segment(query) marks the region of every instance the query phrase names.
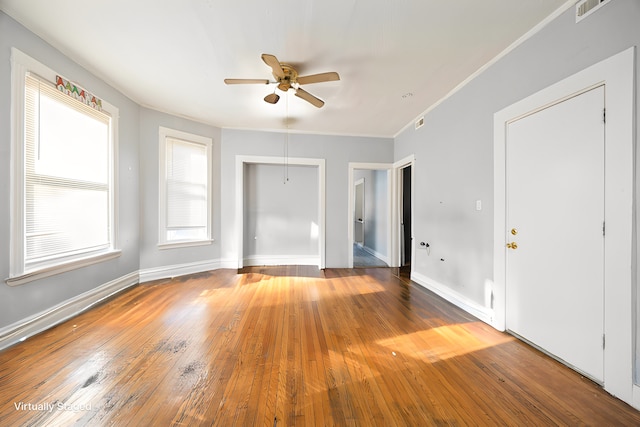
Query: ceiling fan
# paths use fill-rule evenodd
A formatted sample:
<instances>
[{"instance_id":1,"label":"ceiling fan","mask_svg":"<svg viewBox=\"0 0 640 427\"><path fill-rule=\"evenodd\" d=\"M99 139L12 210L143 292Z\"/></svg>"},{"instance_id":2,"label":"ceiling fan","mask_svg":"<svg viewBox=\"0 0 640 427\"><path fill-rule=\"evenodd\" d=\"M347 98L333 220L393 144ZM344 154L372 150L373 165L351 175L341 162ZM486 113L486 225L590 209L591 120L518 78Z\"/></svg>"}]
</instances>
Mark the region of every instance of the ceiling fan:
<instances>
[{"instance_id":1,"label":"ceiling fan","mask_svg":"<svg viewBox=\"0 0 640 427\"><path fill-rule=\"evenodd\" d=\"M274 55L266 54L261 54L262 59L272 70L272 74L276 81L272 82L267 79L225 79L224 82L229 85L236 84L262 84L277 83L277 88L284 92L293 89L296 96L310 103L316 107L321 108L325 102L300 87L302 85L341 80L337 72L328 72L305 76L299 76L297 71L292 66L280 62ZM276 104L281 97L274 92L266 96L264 99L266 103Z\"/></svg>"}]
</instances>

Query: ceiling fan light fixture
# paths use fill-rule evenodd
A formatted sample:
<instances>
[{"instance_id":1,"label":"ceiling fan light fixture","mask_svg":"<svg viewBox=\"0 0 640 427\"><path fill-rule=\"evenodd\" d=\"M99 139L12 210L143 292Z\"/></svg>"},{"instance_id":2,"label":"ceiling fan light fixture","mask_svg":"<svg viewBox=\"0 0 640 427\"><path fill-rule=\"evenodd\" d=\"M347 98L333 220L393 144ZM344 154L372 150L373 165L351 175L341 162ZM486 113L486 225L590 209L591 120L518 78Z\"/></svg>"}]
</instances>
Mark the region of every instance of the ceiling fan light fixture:
<instances>
[{"instance_id":1,"label":"ceiling fan light fixture","mask_svg":"<svg viewBox=\"0 0 640 427\"><path fill-rule=\"evenodd\" d=\"M266 65L272 69L272 73L275 80L276 88L286 93L288 90L293 88L296 96L308 102L318 108L321 108L325 102L301 88L301 85L341 80L337 72L328 72L299 77L295 68L288 64L280 62L274 55L266 54L262 54L262 59ZM262 83L266 84L273 83L268 80L262 79L225 79L225 84L253 84ZM265 102L273 104L277 103L280 97L276 94L274 89L274 93L267 95L264 99Z\"/></svg>"},{"instance_id":2,"label":"ceiling fan light fixture","mask_svg":"<svg viewBox=\"0 0 640 427\"><path fill-rule=\"evenodd\" d=\"M281 97L274 92L265 96L264 101L271 104L276 104L280 98Z\"/></svg>"}]
</instances>

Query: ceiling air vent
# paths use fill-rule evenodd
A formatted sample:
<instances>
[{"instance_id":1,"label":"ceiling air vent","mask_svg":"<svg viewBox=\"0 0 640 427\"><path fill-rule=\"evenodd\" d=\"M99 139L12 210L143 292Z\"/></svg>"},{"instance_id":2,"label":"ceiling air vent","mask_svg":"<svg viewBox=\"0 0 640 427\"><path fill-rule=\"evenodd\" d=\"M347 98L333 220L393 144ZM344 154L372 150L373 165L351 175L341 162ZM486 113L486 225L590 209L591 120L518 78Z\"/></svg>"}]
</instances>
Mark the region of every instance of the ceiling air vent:
<instances>
[{"instance_id":1,"label":"ceiling air vent","mask_svg":"<svg viewBox=\"0 0 640 427\"><path fill-rule=\"evenodd\" d=\"M424 124L424 117L422 117L416 121L415 124L415 128L416 130L423 126Z\"/></svg>"},{"instance_id":2,"label":"ceiling air vent","mask_svg":"<svg viewBox=\"0 0 640 427\"><path fill-rule=\"evenodd\" d=\"M580 0L576 5L576 23L580 21L588 16L610 1L611 0Z\"/></svg>"}]
</instances>

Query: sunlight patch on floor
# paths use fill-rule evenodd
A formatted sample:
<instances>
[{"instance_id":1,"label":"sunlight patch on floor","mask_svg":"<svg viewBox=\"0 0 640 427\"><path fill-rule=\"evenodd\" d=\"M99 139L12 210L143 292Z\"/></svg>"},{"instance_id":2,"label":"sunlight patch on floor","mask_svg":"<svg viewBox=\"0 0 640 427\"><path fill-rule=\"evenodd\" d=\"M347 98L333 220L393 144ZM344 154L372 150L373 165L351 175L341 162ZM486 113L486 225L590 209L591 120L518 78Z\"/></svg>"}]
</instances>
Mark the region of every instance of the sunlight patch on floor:
<instances>
[{"instance_id":1,"label":"sunlight patch on floor","mask_svg":"<svg viewBox=\"0 0 640 427\"><path fill-rule=\"evenodd\" d=\"M425 359L432 363L463 355L513 341L513 337L494 331L487 330L488 326L481 322L448 325L398 336L377 341L377 344L387 348L392 352L415 358Z\"/></svg>"}]
</instances>

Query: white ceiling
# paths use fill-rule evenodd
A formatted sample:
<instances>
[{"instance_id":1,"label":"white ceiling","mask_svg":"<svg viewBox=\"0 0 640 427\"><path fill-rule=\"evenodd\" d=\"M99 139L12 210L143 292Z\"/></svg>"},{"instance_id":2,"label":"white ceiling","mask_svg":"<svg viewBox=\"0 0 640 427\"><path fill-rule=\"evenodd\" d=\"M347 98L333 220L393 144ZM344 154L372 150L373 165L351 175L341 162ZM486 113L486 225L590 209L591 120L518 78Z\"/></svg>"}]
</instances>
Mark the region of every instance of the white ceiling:
<instances>
[{"instance_id":1,"label":"white ceiling","mask_svg":"<svg viewBox=\"0 0 640 427\"><path fill-rule=\"evenodd\" d=\"M550 15L571 5L567 0L192 0L0 0L1 9L58 49L141 105L225 128L272 130L284 129L288 109L291 130L314 133L392 137L473 74ZM270 69L259 58L262 53L272 53L282 62L293 65L301 75L337 70L342 80L303 86L306 90L324 100L325 106L319 109L294 96L292 90L275 105L265 103L262 98L273 91L273 86L258 85L226 86L223 78L272 78Z\"/></svg>"}]
</instances>

